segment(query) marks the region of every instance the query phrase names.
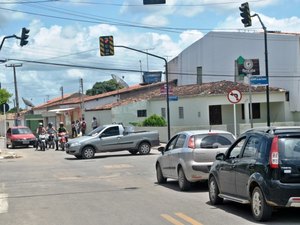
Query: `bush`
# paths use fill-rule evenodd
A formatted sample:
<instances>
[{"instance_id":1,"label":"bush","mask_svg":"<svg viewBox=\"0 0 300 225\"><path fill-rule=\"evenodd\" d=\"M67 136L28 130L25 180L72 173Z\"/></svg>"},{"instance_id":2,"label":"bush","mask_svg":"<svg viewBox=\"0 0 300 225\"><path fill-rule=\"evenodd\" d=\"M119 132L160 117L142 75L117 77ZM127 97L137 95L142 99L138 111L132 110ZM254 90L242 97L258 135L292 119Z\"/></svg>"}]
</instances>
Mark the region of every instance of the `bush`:
<instances>
[{"instance_id":1,"label":"bush","mask_svg":"<svg viewBox=\"0 0 300 225\"><path fill-rule=\"evenodd\" d=\"M143 121L142 124L144 126L166 126L166 122L164 118L155 114L152 115Z\"/></svg>"}]
</instances>

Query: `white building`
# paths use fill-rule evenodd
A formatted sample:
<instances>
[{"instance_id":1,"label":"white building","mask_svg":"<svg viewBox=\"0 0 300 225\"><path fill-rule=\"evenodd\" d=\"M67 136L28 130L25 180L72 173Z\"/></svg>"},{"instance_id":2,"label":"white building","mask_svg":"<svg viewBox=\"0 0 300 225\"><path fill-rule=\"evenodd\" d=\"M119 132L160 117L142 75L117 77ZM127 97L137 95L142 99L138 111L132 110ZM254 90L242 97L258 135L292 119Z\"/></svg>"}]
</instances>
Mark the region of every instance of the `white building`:
<instances>
[{"instance_id":1,"label":"white building","mask_svg":"<svg viewBox=\"0 0 300 225\"><path fill-rule=\"evenodd\" d=\"M237 68L235 62L240 55L246 59L259 59L260 69L260 75L265 75L265 56L264 33L258 33L224 32L210 32L202 38L194 43L183 51L175 58L168 63L169 75L169 80L178 79L178 85L199 84L214 81L225 80L234 81L237 74ZM289 110L292 112L293 120L299 121L300 117L300 103L299 99L300 89L300 34L268 33L267 37L269 78L269 85L272 87L279 87L288 90L287 97L289 100Z\"/></svg>"}]
</instances>

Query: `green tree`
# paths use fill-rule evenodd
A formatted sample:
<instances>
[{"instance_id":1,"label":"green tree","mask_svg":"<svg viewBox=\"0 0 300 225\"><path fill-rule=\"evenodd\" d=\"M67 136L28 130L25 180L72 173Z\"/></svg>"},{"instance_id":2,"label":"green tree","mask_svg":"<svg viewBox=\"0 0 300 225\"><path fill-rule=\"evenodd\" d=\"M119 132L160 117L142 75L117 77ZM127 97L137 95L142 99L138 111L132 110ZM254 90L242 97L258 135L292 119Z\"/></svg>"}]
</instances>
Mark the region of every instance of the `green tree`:
<instances>
[{"instance_id":1,"label":"green tree","mask_svg":"<svg viewBox=\"0 0 300 225\"><path fill-rule=\"evenodd\" d=\"M142 123L143 126L166 126L166 122L164 118L161 116L154 114L144 120Z\"/></svg>"},{"instance_id":2,"label":"green tree","mask_svg":"<svg viewBox=\"0 0 300 225\"><path fill-rule=\"evenodd\" d=\"M116 90L121 89L124 87L115 81L117 80L111 79L110 80L101 82L96 82L91 89L88 89L85 94L90 96L104 93Z\"/></svg>"},{"instance_id":3,"label":"green tree","mask_svg":"<svg viewBox=\"0 0 300 225\"><path fill-rule=\"evenodd\" d=\"M0 89L0 104L7 103L9 102L9 98L13 95L11 94L5 89Z\"/></svg>"}]
</instances>

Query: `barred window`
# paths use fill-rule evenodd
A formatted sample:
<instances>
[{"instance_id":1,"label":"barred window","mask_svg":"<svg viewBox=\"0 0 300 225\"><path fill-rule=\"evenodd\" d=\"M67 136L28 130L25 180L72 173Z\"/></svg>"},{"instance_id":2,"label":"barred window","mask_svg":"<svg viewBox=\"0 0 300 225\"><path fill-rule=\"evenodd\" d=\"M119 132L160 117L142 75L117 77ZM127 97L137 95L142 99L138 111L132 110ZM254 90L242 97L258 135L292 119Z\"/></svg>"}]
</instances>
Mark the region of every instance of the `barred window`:
<instances>
[{"instance_id":1,"label":"barred window","mask_svg":"<svg viewBox=\"0 0 300 225\"><path fill-rule=\"evenodd\" d=\"M177 108L179 109L179 118L182 119L184 118L184 108L182 107Z\"/></svg>"},{"instance_id":2,"label":"barred window","mask_svg":"<svg viewBox=\"0 0 300 225\"><path fill-rule=\"evenodd\" d=\"M145 110L137 110L137 117L147 117L147 111Z\"/></svg>"}]
</instances>

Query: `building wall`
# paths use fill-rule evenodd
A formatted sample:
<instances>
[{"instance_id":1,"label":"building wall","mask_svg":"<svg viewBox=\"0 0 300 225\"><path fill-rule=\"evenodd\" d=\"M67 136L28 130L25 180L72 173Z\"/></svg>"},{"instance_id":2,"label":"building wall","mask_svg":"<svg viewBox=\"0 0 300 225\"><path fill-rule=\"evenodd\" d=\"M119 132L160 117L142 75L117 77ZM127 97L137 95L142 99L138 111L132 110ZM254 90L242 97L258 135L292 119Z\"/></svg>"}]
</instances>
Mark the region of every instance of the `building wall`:
<instances>
[{"instance_id":1,"label":"building wall","mask_svg":"<svg viewBox=\"0 0 300 225\"><path fill-rule=\"evenodd\" d=\"M202 66L203 76L203 82L223 80L234 80L235 72L235 60L240 56L246 59L259 59L260 67L260 74L265 76L264 33L219 32L211 32L187 48L175 58L169 62L169 79L178 79L178 85L195 84L197 80L196 74L198 66ZM290 92L290 111L300 111L300 101L297 100L300 93L300 58L299 35L268 34L268 58L269 66L270 86L285 88Z\"/></svg>"}]
</instances>

